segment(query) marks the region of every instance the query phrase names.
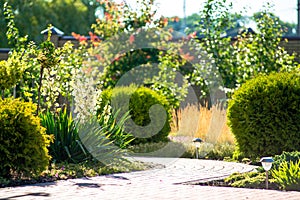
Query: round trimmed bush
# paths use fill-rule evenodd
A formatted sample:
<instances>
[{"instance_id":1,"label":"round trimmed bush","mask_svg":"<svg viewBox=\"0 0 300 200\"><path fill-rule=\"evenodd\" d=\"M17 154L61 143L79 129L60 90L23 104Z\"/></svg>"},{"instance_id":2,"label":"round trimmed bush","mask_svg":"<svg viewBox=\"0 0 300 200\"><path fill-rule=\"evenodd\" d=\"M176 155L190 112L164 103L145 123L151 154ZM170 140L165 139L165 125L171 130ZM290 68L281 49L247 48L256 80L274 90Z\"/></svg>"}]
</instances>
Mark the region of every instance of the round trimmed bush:
<instances>
[{"instance_id":1,"label":"round trimmed bush","mask_svg":"<svg viewBox=\"0 0 300 200\"><path fill-rule=\"evenodd\" d=\"M227 115L228 119L228 123L235 137L239 153L250 158L255 158L263 156L280 154L284 151L290 152L291 151L300 150L300 77L298 72L290 73L273 73L269 75L259 76L243 84L234 94L229 103Z\"/></svg>"},{"instance_id":2,"label":"round trimmed bush","mask_svg":"<svg viewBox=\"0 0 300 200\"><path fill-rule=\"evenodd\" d=\"M145 143L150 142L159 142L168 141L167 137L171 129L170 126L171 115L170 110L170 106L168 102L165 97L150 89L145 87L140 87L131 86L127 87L117 87L112 89L108 89L102 92L100 99L100 103L98 113L102 113L103 108L104 110L105 105L110 104L112 107L114 112L120 112L120 116L123 116L127 111L131 115L129 120L127 119L124 126L125 132L132 134L135 138L132 143L133 144Z\"/></svg>"},{"instance_id":3,"label":"round trimmed bush","mask_svg":"<svg viewBox=\"0 0 300 200\"><path fill-rule=\"evenodd\" d=\"M45 130L40 124L40 118L34 115L37 106L30 102L23 102L18 99L0 99L0 164L0 177L10 177L12 173L20 175L36 174L44 170L48 166L50 158L47 147L50 143L51 139L50 136L46 135Z\"/></svg>"}]
</instances>

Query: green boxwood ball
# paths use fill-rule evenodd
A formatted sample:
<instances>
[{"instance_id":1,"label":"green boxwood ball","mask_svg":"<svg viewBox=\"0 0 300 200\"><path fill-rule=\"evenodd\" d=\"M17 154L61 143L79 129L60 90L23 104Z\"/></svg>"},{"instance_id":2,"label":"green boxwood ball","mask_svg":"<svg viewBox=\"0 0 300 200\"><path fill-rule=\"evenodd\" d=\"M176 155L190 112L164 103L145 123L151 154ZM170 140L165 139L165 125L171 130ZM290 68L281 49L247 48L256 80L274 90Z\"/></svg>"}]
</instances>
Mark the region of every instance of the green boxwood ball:
<instances>
[{"instance_id":1,"label":"green boxwood ball","mask_svg":"<svg viewBox=\"0 0 300 200\"><path fill-rule=\"evenodd\" d=\"M228 119L228 123L235 137L239 153L247 157L255 158L264 156L280 154L284 151L291 151L300 150L300 76L298 72L282 73L273 73L269 75L262 75L248 81L235 91L233 96L229 103L227 115Z\"/></svg>"}]
</instances>

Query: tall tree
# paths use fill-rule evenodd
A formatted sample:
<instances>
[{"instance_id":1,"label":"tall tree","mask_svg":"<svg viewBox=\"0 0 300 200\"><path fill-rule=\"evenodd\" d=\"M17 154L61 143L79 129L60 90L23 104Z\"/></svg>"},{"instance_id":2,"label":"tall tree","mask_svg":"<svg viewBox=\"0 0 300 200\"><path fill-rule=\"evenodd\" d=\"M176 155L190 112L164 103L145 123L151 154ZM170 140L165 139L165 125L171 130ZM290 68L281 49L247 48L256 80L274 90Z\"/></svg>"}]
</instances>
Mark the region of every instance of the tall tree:
<instances>
[{"instance_id":1,"label":"tall tree","mask_svg":"<svg viewBox=\"0 0 300 200\"><path fill-rule=\"evenodd\" d=\"M40 0L10 0L9 3L11 5L14 12L16 25L19 29L21 35L29 35L29 40L33 40L37 42L41 42L43 38L40 32L46 28L48 24L52 24L63 31L66 35L70 35L73 32L75 32L83 34L87 34L91 29L91 25L96 21L95 13L95 9L100 4L95 0L54 0L50 1ZM0 18L0 47L8 47L7 41L5 36L6 30L6 25L2 11L2 7L7 0L0 0L1 9Z\"/></svg>"}]
</instances>

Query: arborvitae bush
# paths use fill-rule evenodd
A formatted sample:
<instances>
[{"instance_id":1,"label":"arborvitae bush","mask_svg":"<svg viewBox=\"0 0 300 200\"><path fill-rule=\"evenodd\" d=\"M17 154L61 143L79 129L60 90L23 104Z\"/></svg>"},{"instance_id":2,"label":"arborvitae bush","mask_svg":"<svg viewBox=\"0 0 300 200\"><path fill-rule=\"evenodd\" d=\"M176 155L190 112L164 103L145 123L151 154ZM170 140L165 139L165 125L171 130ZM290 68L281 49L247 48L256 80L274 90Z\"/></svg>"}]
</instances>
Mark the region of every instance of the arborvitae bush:
<instances>
[{"instance_id":1,"label":"arborvitae bush","mask_svg":"<svg viewBox=\"0 0 300 200\"><path fill-rule=\"evenodd\" d=\"M36 174L44 170L48 166L50 158L47 147L50 143L51 137L45 134L45 129L40 124L40 118L34 115L36 111L36 106L30 102L23 102L18 99L1 99L0 102L0 163L0 177L10 177L13 173L19 175L29 175Z\"/></svg>"},{"instance_id":2,"label":"arborvitae bush","mask_svg":"<svg viewBox=\"0 0 300 200\"><path fill-rule=\"evenodd\" d=\"M239 153L247 157L254 158L271 155L278 155L285 151L289 152L292 151L300 150L300 74L297 72L293 72L289 73L275 73L265 76L259 76L243 84L234 94L229 103L227 115L228 115L228 123L235 137Z\"/></svg>"},{"instance_id":3,"label":"arborvitae bush","mask_svg":"<svg viewBox=\"0 0 300 200\"><path fill-rule=\"evenodd\" d=\"M114 112L120 111L121 116L127 112L129 112L131 118L125 122L125 131L132 134L135 138L132 143L133 144L145 143L150 142L160 142L169 140L167 137L170 131L170 122L171 118L170 107L168 102L165 97L150 89L145 87L138 88L134 86L130 86L128 87L117 87L113 89L108 89L102 92L100 99L100 104L98 112L99 114L104 109L105 105L109 103L112 107ZM129 107L126 102L129 100ZM152 114L152 120L149 118ZM158 105L162 107L158 107Z\"/></svg>"}]
</instances>

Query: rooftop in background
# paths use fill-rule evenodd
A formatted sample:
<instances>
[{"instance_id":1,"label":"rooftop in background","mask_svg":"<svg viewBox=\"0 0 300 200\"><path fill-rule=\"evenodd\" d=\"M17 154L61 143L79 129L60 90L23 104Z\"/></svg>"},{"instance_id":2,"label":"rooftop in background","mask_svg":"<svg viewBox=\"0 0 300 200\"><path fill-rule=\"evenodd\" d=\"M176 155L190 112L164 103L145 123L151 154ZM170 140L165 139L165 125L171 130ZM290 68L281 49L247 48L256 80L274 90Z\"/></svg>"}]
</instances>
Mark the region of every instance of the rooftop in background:
<instances>
[{"instance_id":1,"label":"rooftop in background","mask_svg":"<svg viewBox=\"0 0 300 200\"><path fill-rule=\"evenodd\" d=\"M275 5L270 11L274 12L275 15L279 16L282 21L293 23L297 23L297 0L227 0L233 3L233 8L234 12L244 11L243 14L249 16L253 15L253 13L261 11L268 2L270 2L270 5ZM183 6L184 0L155 0L158 4L159 9L158 10L159 14L163 15L167 17L174 17L172 16L184 17ZM194 0L186 0L186 17L194 13L198 13L203 6L204 1ZM136 0L116 0L114 1L119 2L126 1L132 8L136 4Z\"/></svg>"},{"instance_id":2,"label":"rooftop in background","mask_svg":"<svg viewBox=\"0 0 300 200\"><path fill-rule=\"evenodd\" d=\"M51 34L53 35L57 35L61 36L64 35L64 32L60 30L54 26L51 26L50 29ZM46 34L47 36L49 29L48 27L47 29L46 29L42 31L41 30L41 34L45 35Z\"/></svg>"}]
</instances>

